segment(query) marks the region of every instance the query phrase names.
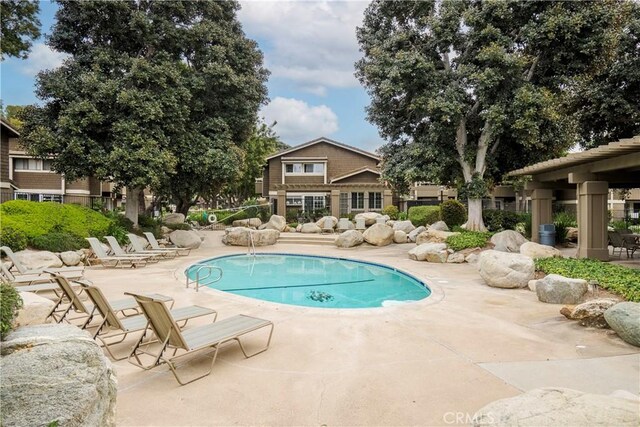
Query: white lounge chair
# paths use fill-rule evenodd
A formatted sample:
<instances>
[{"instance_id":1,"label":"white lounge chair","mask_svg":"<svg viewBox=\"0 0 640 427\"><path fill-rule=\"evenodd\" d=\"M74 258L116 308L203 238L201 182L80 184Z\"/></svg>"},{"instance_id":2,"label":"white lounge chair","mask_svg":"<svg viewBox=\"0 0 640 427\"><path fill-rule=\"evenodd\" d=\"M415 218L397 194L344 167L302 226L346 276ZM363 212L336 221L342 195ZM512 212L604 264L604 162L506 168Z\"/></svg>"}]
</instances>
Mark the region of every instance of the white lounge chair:
<instances>
[{"instance_id":1,"label":"white lounge chair","mask_svg":"<svg viewBox=\"0 0 640 427\"><path fill-rule=\"evenodd\" d=\"M120 257L129 257L133 259L140 259L145 260L148 262L158 262L160 258L160 255L144 254L135 254L127 253L119 244L115 237L111 236L105 236L105 240L106 239L111 249L113 255Z\"/></svg>"},{"instance_id":2,"label":"white lounge chair","mask_svg":"<svg viewBox=\"0 0 640 427\"><path fill-rule=\"evenodd\" d=\"M24 265L10 248L6 246L2 246L0 249L0 253L4 252L11 261L17 272L12 272L15 276L24 275L39 275L43 274L44 270L58 272L70 278L82 278L84 273L84 266L70 267L64 267L52 268L50 267L38 269L29 269Z\"/></svg>"},{"instance_id":3,"label":"white lounge chair","mask_svg":"<svg viewBox=\"0 0 640 427\"><path fill-rule=\"evenodd\" d=\"M161 248L152 232L144 232L143 234L145 235L150 245L151 249L161 249L174 250L180 256L188 256L191 250L192 249L188 248L169 247Z\"/></svg>"},{"instance_id":4,"label":"white lounge chair","mask_svg":"<svg viewBox=\"0 0 640 427\"><path fill-rule=\"evenodd\" d=\"M140 237L132 233L127 234L130 242L130 246L133 254L143 255L160 256L166 258L174 258L178 255L177 251L169 249L145 249L138 239Z\"/></svg>"},{"instance_id":5,"label":"white lounge chair","mask_svg":"<svg viewBox=\"0 0 640 427\"><path fill-rule=\"evenodd\" d=\"M124 257L113 256L109 256L106 252L97 238L90 237L85 239L89 241L96 260L104 267L121 267L119 268L128 267L128 268L143 267L147 264L147 260L136 257L133 258L128 256ZM88 258L89 265L93 265L94 259Z\"/></svg>"}]
</instances>

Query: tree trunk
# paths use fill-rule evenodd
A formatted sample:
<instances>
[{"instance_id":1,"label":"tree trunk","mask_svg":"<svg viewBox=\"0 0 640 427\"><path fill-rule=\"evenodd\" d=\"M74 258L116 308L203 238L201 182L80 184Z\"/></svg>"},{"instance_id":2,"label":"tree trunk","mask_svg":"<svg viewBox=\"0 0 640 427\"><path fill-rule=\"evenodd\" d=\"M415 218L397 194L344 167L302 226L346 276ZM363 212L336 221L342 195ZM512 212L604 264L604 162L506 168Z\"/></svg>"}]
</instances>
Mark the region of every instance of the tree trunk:
<instances>
[{"instance_id":1,"label":"tree trunk","mask_svg":"<svg viewBox=\"0 0 640 427\"><path fill-rule=\"evenodd\" d=\"M192 205L190 197L189 199L178 198L176 205L176 211L177 213L181 213L186 216L187 218L189 209Z\"/></svg>"},{"instance_id":2,"label":"tree trunk","mask_svg":"<svg viewBox=\"0 0 640 427\"><path fill-rule=\"evenodd\" d=\"M132 221L135 227L137 227L138 223L139 205L140 195L143 191L143 189L138 187L132 187L128 186L126 189L126 200L125 215L128 219Z\"/></svg>"},{"instance_id":3,"label":"tree trunk","mask_svg":"<svg viewBox=\"0 0 640 427\"><path fill-rule=\"evenodd\" d=\"M482 199L468 199L468 219L465 225L465 229L472 231L480 231L485 232L487 230L483 222L482 213Z\"/></svg>"}]
</instances>

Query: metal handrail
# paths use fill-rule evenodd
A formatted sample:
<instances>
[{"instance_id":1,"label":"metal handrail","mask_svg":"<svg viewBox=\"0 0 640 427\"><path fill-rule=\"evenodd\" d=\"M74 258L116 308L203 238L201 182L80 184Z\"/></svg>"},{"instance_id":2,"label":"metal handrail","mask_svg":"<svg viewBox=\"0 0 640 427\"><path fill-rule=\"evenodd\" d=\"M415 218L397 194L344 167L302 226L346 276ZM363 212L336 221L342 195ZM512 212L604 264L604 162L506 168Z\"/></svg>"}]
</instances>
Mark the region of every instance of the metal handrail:
<instances>
[{"instance_id":1,"label":"metal handrail","mask_svg":"<svg viewBox=\"0 0 640 427\"><path fill-rule=\"evenodd\" d=\"M256 252L255 248L255 244L253 238L252 230L249 230L248 247L248 255L252 255L255 256Z\"/></svg>"},{"instance_id":2,"label":"metal handrail","mask_svg":"<svg viewBox=\"0 0 640 427\"><path fill-rule=\"evenodd\" d=\"M198 292L201 279L202 280L207 279L211 277L214 269L219 272L219 276L208 284L216 283L221 280L223 275L223 271L220 267L208 265L200 265L196 271L195 276L196 276L194 281L196 286L195 285L196 292ZM205 269L208 270L208 275L200 278L200 272ZM186 279L186 288L189 288L190 278L187 272Z\"/></svg>"}]
</instances>

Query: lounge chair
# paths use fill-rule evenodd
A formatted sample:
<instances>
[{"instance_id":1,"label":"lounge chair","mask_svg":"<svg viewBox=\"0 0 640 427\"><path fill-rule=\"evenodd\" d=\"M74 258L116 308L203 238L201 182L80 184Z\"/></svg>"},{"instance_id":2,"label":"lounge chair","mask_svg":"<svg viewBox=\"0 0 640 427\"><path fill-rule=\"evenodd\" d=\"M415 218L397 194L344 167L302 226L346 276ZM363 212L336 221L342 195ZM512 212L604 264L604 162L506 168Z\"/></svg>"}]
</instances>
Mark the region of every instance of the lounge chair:
<instances>
[{"instance_id":1,"label":"lounge chair","mask_svg":"<svg viewBox=\"0 0 640 427\"><path fill-rule=\"evenodd\" d=\"M129 353L121 357L117 357L112 351L110 347L112 345L121 343L131 333L145 331L148 323L147 318L143 315L139 315L122 318L118 318L116 311L112 305L104 296L100 288L87 284L80 284L85 292L92 301L94 306L101 316L102 320L93 334L93 338L99 340L113 360L122 360L128 357ZM191 319L208 315L214 315L214 323L217 316L217 311L208 308L197 306L189 306L176 309L170 311L172 317L177 321L184 321L182 328ZM112 339L118 337L121 339L114 341Z\"/></svg>"},{"instance_id":2,"label":"lounge chair","mask_svg":"<svg viewBox=\"0 0 640 427\"><path fill-rule=\"evenodd\" d=\"M175 258L177 255L177 251L169 249L150 249L146 250L143 246L138 239L138 236L132 233L128 233L127 236L128 236L133 254L145 255L160 256L166 258Z\"/></svg>"},{"instance_id":3,"label":"lounge chair","mask_svg":"<svg viewBox=\"0 0 640 427\"><path fill-rule=\"evenodd\" d=\"M65 277L55 273L51 273L51 277L55 280L62 292L47 317L51 317L56 323L60 323L64 320L68 322L79 319L84 319L84 323L79 326L84 330L91 322L95 315L99 313L94 305L85 303L75 291L72 284ZM130 310L132 315L140 313L138 305L134 298L129 298L131 297L109 302L115 312L121 312L123 315ZM152 296L163 302L171 302L173 305L173 298L158 294L152 294ZM73 284L88 286L91 283L84 281L77 281ZM67 317L72 311L80 315L73 318Z\"/></svg>"},{"instance_id":4,"label":"lounge chair","mask_svg":"<svg viewBox=\"0 0 640 427\"><path fill-rule=\"evenodd\" d=\"M46 268L38 269L27 269L20 261L14 252L8 246L2 246L0 249L0 253L4 252L11 261L18 272L13 275L41 275ZM70 267L48 268L45 270L59 272L70 278L82 278L84 273L84 266L80 266L78 267Z\"/></svg>"},{"instance_id":5,"label":"lounge chair","mask_svg":"<svg viewBox=\"0 0 640 427\"><path fill-rule=\"evenodd\" d=\"M184 385L211 374L220 346L228 341L237 341L244 356L248 358L267 350L270 343L273 331L273 322L243 315L237 315L211 324L195 327L182 331L165 305L160 301L143 295L129 294L135 298L149 322L149 326L159 340L157 352L152 352L150 348L152 344L144 343L142 337L134 347L128 361L133 364L147 370L164 363L168 365L179 384ZM175 360L203 349L215 349L209 370L205 373L187 381L183 381L177 373ZM246 352L239 337L265 327L270 327L269 335L266 346L250 354ZM145 365L140 358L142 355L152 356L152 362ZM178 350L182 350L185 352L176 355Z\"/></svg>"},{"instance_id":6,"label":"lounge chair","mask_svg":"<svg viewBox=\"0 0 640 427\"><path fill-rule=\"evenodd\" d=\"M353 227L351 221L347 218L340 218L337 225L337 231L339 232L343 232L348 230L352 228Z\"/></svg>"},{"instance_id":7,"label":"lounge chair","mask_svg":"<svg viewBox=\"0 0 640 427\"><path fill-rule=\"evenodd\" d=\"M386 224L387 220L383 217L377 217L376 219L376 223L379 224L384 224L382 225Z\"/></svg>"},{"instance_id":8,"label":"lounge chair","mask_svg":"<svg viewBox=\"0 0 640 427\"><path fill-rule=\"evenodd\" d=\"M357 219L356 220L356 224L355 229L360 231L364 231L366 228L365 219L363 218L359 218Z\"/></svg>"},{"instance_id":9,"label":"lounge chair","mask_svg":"<svg viewBox=\"0 0 640 427\"><path fill-rule=\"evenodd\" d=\"M622 250L625 249L627 254L627 258L632 258L636 250L640 249L640 244L636 243L632 236L625 235L620 233L616 231L609 231L608 233L609 241L613 248L613 256L615 256L616 249L619 249L619 254L617 255L621 258Z\"/></svg>"},{"instance_id":10,"label":"lounge chair","mask_svg":"<svg viewBox=\"0 0 640 427\"><path fill-rule=\"evenodd\" d=\"M170 247L162 248L157 241L153 233L149 232L142 233L145 235L150 245L151 249L166 249L175 251L179 256L188 256L191 250L192 249L188 248Z\"/></svg>"},{"instance_id":11,"label":"lounge chair","mask_svg":"<svg viewBox=\"0 0 640 427\"><path fill-rule=\"evenodd\" d=\"M140 258L109 256L106 252L97 238L90 237L85 239L88 240L96 260L100 261L100 264L106 267L144 267L148 261ZM89 265L92 265L93 258L88 258Z\"/></svg>"},{"instance_id":12,"label":"lounge chair","mask_svg":"<svg viewBox=\"0 0 640 427\"><path fill-rule=\"evenodd\" d=\"M49 274L44 275L40 274L32 274L16 276L2 263L0 263L0 281L11 284L16 285L32 285L45 283L49 283L53 282Z\"/></svg>"},{"instance_id":13,"label":"lounge chair","mask_svg":"<svg viewBox=\"0 0 640 427\"><path fill-rule=\"evenodd\" d=\"M145 254L144 255L127 253L119 244L115 237L111 236L104 236L111 249L112 255L120 257L129 257L133 259L142 259L148 262L158 262L161 256L157 255Z\"/></svg>"}]
</instances>

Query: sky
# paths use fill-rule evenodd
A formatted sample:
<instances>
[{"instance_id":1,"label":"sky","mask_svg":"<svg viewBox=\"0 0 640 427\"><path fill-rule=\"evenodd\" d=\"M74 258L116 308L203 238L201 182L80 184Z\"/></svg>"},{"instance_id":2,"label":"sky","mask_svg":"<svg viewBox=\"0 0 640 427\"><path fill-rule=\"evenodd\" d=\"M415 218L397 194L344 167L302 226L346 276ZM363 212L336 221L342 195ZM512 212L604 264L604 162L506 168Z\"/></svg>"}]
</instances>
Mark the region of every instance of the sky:
<instances>
[{"instance_id":1,"label":"sky","mask_svg":"<svg viewBox=\"0 0 640 427\"><path fill-rule=\"evenodd\" d=\"M255 40L264 54L266 67L271 73L268 84L270 102L261 109L260 114L268 123L277 122L275 130L284 142L290 145L297 145L322 136L369 151L377 149L383 142L374 126L367 122L365 108L369 103L369 97L354 76L354 64L360 57L356 36L356 27L361 25L363 13L369 1L253 1L240 1L242 7L238 17L247 36ZM28 60L8 58L0 65L0 97L5 105L26 105L40 102L35 94L35 76L41 70L59 67L65 56L48 48L45 43L45 34L50 34L57 5L45 0L39 5L43 36L34 43Z\"/></svg>"}]
</instances>

